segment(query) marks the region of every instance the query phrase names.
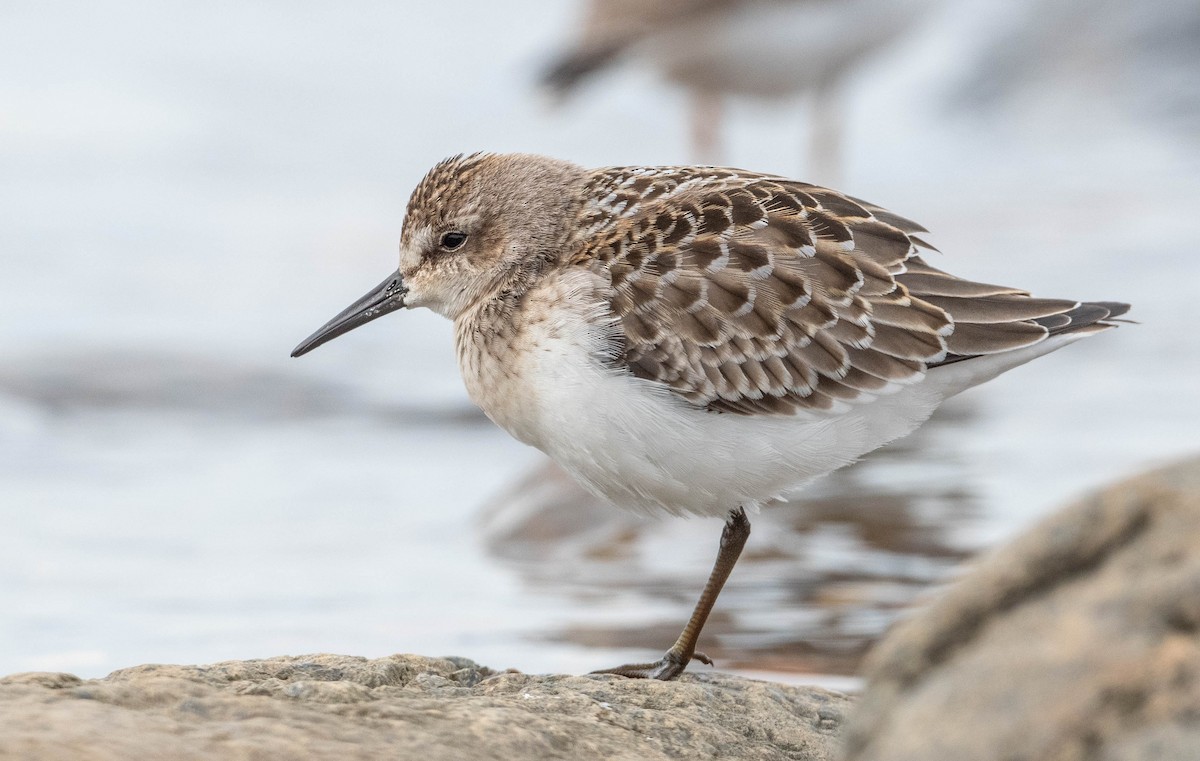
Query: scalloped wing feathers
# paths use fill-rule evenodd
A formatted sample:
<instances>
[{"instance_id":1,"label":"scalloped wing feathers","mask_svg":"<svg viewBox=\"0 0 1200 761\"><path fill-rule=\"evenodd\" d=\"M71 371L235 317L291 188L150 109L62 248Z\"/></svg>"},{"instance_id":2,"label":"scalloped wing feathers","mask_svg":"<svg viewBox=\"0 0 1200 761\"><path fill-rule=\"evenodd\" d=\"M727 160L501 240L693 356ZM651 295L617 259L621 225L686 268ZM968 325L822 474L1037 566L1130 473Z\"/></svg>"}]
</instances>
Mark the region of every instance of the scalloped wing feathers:
<instances>
[{"instance_id":1,"label":"scalloped wing feathers","mask_svg":"<svg viewBox=\"0 0 1200 761\"><path fill-rule=\"evenodd\" d=\"M958 279L925 263L920 252L932 248L917 236L924 228L874 205L824 188L767 175L704 167L637 167L600 170L592 174L580 227L581 246L572 261L607 275L611 284L611 306L624 335L624 360L632 374L664 384L693 404L715 411L755 414L838 409L921 379L928 369L942 363L1018 349L1044 340L1048 335L1097 324L1124 311L1121 305L1032 298L1025 291Z\"/></svg>"}]
</instances>

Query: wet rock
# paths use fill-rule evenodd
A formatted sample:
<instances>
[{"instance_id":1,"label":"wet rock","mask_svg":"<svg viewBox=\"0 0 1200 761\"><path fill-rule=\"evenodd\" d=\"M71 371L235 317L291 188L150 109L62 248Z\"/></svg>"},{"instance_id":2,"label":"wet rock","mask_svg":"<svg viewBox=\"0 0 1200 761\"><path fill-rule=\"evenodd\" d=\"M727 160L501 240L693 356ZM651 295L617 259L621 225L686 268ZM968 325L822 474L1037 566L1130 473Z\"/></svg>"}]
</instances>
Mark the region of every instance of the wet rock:
<instances>
[{"instance_id":1,"label":"wet rock","mask_svg":"<svg viewBox=\"0 0 1200 761\"><path fill-rule=\"evenodd\" d=\"M930 606L896 628L869 656L865 670L867 687L847 729L847 759L855 761L1077 759L1200 759L1200 457L1133 479L1086 498L986 558Z\"/></svg>"},{"instance_id":2,"label":"wet rock","mask_svg":"<svg viewBox=\"0 0 1200 761\"><path fill-rule=\"evenodd\" d=\"M540 676L488 670L465 659L439 659L402 655L371 660L346 656L318 655L192 666L147 665L118 671L101 680L83 680L64 674L20 674L0 679L0 757L82 761L139 758L206 759L419 759L423 761L489 759L638 759L712 758L813 760L831 758L849 698L827 690L779 685L720 674L686 675L677 682L665 683L608 676Z\"/></svg>"}]
</instances>

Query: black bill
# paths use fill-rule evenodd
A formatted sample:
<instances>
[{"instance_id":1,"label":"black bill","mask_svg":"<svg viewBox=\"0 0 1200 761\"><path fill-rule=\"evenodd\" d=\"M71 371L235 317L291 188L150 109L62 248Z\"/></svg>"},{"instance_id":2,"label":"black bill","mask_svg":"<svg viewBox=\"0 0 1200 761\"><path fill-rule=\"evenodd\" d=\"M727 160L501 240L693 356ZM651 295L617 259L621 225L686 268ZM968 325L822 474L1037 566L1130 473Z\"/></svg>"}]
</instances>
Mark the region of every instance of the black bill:
<instances>
[{"instance_id":1,"label":"black bill","mask_svg":"<svg viewBox=\"0 0 1200 761\"><path fill-rule=\"evenodd\" d=\"M407 292L402 276L397 272L390 276L375 288L340 313L299 344L291 353L291 357L299 357L326 342L384 315L404 307L404 297Z\"/></svg>"}]
</instances>

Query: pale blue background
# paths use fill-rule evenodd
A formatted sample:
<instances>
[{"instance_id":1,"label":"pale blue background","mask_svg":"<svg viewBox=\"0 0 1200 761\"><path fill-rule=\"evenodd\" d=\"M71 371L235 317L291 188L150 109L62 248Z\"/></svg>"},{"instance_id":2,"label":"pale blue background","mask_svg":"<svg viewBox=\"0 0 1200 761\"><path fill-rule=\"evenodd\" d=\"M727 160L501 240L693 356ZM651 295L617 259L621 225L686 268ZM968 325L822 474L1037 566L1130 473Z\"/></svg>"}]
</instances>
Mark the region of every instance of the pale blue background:
<instances>
[{"instance_id":1,"label":"pale blue background","mask_svg":"<svg viewBox=\"0 0 1200 761\"><path fill-rule=\"evenodd\" d=\"M541 151L590 165L687 162L682 96L635 67L619 71L556 111L531 86L537 68L568 35L578 9L559 0L322 3L7 2L0 12L0 671L67 670L88 676L147 661L199 662L312 651L460 653L501 668L584 670L626 656L538 641L545 628L646 614L641 599L532 589L481 551L475 511L541 460L472 413L455 370L448 324L430 313L406 313L375 323L299 361L286 357L297 341L392 270L406 196L427 167L448 154L479 149ZM963 0L858 77L850 104L849 164L843 188L925 223L951 271L1048 295L1133 301L1139 322L1027 366L969 394L977 417L950 443L984 511L962 539L982 546L1009 535L1078 491L1200 448L1200 340L1196 336L1196 285L1200 280L1200 126L1185 49L1130 34L1122 22L1083 31L1117 38L1102 67L1067 62L1024 81L1021 66L1065 45L1035 44L1027 57L1005 37L1034 2ZM803 104L744 103L732 109L729 162L802 176ZM708 569L717 523L674 521L654 526L652 562L701 580ZM1041 6L1070 21L1108 4L1060 2ZM1160 13L1185 13L1187 6L1162 0Z\"/></svg>"}]
</instances>

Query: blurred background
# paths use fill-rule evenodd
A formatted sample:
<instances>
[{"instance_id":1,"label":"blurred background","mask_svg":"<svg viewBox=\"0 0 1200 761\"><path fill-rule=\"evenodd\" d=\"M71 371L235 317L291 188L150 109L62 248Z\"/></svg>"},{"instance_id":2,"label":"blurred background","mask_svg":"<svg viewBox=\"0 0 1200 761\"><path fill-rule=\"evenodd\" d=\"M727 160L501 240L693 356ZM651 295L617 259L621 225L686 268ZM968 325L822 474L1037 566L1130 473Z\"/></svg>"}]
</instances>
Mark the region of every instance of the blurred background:
<instances>
[{"instance_id":1,"label":"blurred background","mask_svg":"<svg viewBox=\"0 0 1200 761\"><path fill-rule=\"evenodd\" d=\"M924 223L953 273L1027 288L1046 296L1133 301L1138 322L1033 362L955 400L919 433L818 484L802 501L766 510L701 642L720 667L790 679L852 674L865 648L898 615L951 578L970 556L1010 536L1079 492L1200 448L1200 348L1193 307L1200 262L1200 7L1192 0L911 0L611 1L594 6L557 0L301 3L261 0L183 4L9 0L0 9L0 671L65 670L89 677L141 662L195 663L306 652L461 654L497 668L578 672L660 654L674 639L709 571L720 520L641 521L583 496L539 454L498 431L469 404L455 368L450 324L426 311L393 315L296 361L287 352L301 339L392 270L406 198L428 167L449 154L478 150L543 152L591 166L706 160L828 182Z\"/></svg>"}]
</instances>

